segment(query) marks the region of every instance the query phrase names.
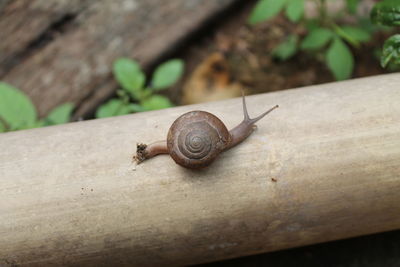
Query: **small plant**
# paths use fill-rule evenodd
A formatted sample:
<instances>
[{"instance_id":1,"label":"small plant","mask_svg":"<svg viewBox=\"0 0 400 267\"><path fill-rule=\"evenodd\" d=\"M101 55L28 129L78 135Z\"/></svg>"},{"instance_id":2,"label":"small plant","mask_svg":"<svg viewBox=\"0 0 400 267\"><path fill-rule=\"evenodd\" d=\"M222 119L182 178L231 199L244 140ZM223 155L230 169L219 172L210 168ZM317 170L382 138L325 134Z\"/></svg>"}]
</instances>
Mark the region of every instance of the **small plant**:
<instances>
[{"instance_id":1,"label":"small plant","mask_svg":"<svg viewBox=\"0 0 400 267\"><path fill-rule=\"evenodd\" d=\"M374 24L389 26L400 26L400 0L384 0L384 1L377 3L373 8L371 12L371 19ZM381 56L381 66L384 67L389 66L387 65L392 64L396 66L400 66L400 34L395 34L386 40L383 46L383 50Z\"/></svg>"},{"instance_id":2,"label":"small plant","mask_svg":"<svg viewBox=\"0 0 400 267\"><path fill-rule=\"evenodd\" d=\"M252 12L249 18L249 24L255 24L266 20L275 16L284 10L287 17L290 21L297 23L302 23L307 30L307 35L303 38L294 34L288 36L285 41L272 51L272 55L281 60L287 60L301 50L318 55L322 55L323 60L333 75L337 80L341 80L349 78L353 72L354 64L354 57L349 46L355 48L359 48L361 44L370 40L372 34L376 29L362 18L358 18L359 22L357 26L343 25L337 25L336 20L346 14L355 14L359 0L347 0L345 9L340 11L336 14L328 15L327 9L326 0L316 0L312 1L318 6L318 17L315 19L309 19L304 17L304 10L305 0L259 0Z\"/></svg>"},{"instance_id":3,"label":"small plant","mask_svg":"<svg viewBox=\"0 0 400 267\"><path fill-rule=\"evenodd\" d=\"M125 58L120 58L114 62L113 69L113 73L115 77L122 89L118 89L117 92L118 98L112 99L107 102L98 108L96 112L96 117L99 118L122 115L128 114L133 112L137 112L161 109L173 106L170 100L165 96L157 94L157 92L166 89L176 82L182 75L184 65L182 60L177 59L173 59L159 65L154 72L150 82L146 87L146 78L139 65L136 61Z\"/></svg>"},{"instance_id":4,"label":"small plant","mask_svg":"<svg viewBox=\"0 0 400 267\"><path fill-rule=\"evenodd\" d=\"M59 106L53 109L45 119L38 119L36 110L30 99L21 91L6 83L0 82L0 132L4 132L39 127L60 124L68 122L70 119L71 113L74 107L70 102Z\"/></svg>"}]
</instances>

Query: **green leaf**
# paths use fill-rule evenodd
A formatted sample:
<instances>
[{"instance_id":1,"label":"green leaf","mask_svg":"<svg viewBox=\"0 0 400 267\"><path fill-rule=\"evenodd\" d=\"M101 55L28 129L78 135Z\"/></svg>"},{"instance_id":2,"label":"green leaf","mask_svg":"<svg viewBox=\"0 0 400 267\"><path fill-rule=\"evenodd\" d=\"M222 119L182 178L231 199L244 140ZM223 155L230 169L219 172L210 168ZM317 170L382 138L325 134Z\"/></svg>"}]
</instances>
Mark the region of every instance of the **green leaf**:
<instances>
[{"instance_id":1,"label":"green leaf","mask_svg":"<svg viewBox=\"0 0 400 267\"><path fill-rule=\"evenodd\" d=\"M297 51L297 47L298 37L295 35L290 35L287 39L287 40L282 43L277 47L273 50L272 55L277 58L278 58L283 61L288 59L294 55Z\"/></svg>"},{"instance_id":2,"label":"green leaf","mask_svg":"<svg viewBox=\"0 0 400 267\"><path fill-rule=\"evenodd\" d=\"M329 48L326 54L326 63L336 79L339 80L343 80L348 78L351 76L354 66L354 59L352 54L350 50L344 42L339 38L335 38Z\"/></svg>"},{"instance_id":3,"label":"green leaf","mask_svg":"<svg viewBox=\"0 0 400 267\"><path fill-rule=\"evenodd\" d=\"M319 49L326 45L332 38L333 37L333 33L329 29L323 28L317 28L313 30L302 40L300 47L303 49L308 50L314 50Z\"/></svg>"},{"instance_id":4,"label":"green leaf","mask_svg":"<svg viewBox=\"0 0 400 267\"><path fill-rule=\"evenodd\" d=\"M166 108L174 106L173 105L167 97L160 95L153 95L141 102L141 104L145 111L146 110L156 110Z\"/></svg>"},{"instance_id":5,"label":"green leaf","mask_svg":"<svg viewBox=\"0 0 400 267\"><path fill-rule=\"evenodd\" d=\"M129 103L129 108L131 112L141 112L145 111L144 108L140 105L139 104L135 104L131 103L130 105Z\"/></svg>"},{"instance_id":6,"label":"green leaf","mask_svg":"<svg viewBox=\"0 0 400 267\"><path fill-rule=\"evenodd\" d=\"M293 22L298 22L302 17L304 13L304 0L287 0L289 1L287 6L286 9L286 16Z\"/></svg>"},{"instance_id":7,"label":"green leaf","mask_svg":"<svg viewBox=\"0 0 400 267\"><path fill-rule=\"evenodd\" d=\"M115 116L129 114L131 111L129 104L124 103L122 100L118 99L112 99L107 102L99 107L96 112L96 118L102 118Z\"/></svg>"},{"instance_id":8,"label":"green leaf","mask_svg":"<svg viewBox=\"0 0 400 267\"><path fill-rule=\"evenodd\" d=\"M183 68L184 64L182 60L178 59L172 59L158 66L154 72L152 79L152 83L151 84L153 89L157 90L161 90L167 88L173 84L182 76L183 72Z\"/></svg>"},{"instance_id":9,"label":"green leaf","mask_svg":"<svg viewBox=\"0 0 400 267\"><path fill-rule=\"evenodd\" d=\"M140 96L140 92L144 86L145 80L145 75L141 70L139 65L136 61L126 58L120 58L114 62L113 68L113 72L116 79L120 85L136 99Z\"/></svg>"},{"instance_id":10,"label":"green leaf","mask_svg":"<svg viewBox=\"0 0 400 267\"><path fill-rule=\"evenodd\" d=\"M337 35L341 37L341 38L349 43L355 47L359 48L358 47L360 46L360 42L353 37L353 36L349 34L341 27L337 25L334 25L334 30Z\"/></svg>"},{"instance_id":11,"label":"green leaf","mask_svg":"<svg viewBox=\"0 0 400 267\"><path fill-rule=\"evenodd\" d=\"M71 103L65 103L55 108L50 112L46 118L46 122L48 125L52 125L61 124L69 122L71 115L73 108L74 110L74 105Z\"/></svg>"},{"instance_id":12,"label":"green leaf","mask_svg":"<svg viewBox=\"0 0 400 267\"><path fill-rule=\"evenodd\" d=\"M41 120L37 120L33 126L32 128L37 128L46 126L50 125L43 119L39 119Z\"/></svg>"},{"instance_id":13,"label":"green leaf","mask_svg":"<svg viewBox=\"0 0 400 267\"><path fill-rule=\"evenodd\" d=\"M318 28L320 28L320 21L317 19L308 19L304 21L304 25L309 32L310 32Z\"/></svg>"},{"instance_id":14,"label":"green leaf","mask_svg":"<svg viewBox=\"0 0 400 267\"><path fill-rule=\"evenodd\" d=\"M36 110L34 106L28 97L21 91L5 83L0 82L0 113L1 121L2 121L9 125L2 125L8 127L7 131L8 130L20 129L24 128L28 128L33 126L36 120L37 116Z\"/></svg>"},{"instance_id":15,"label":"green leaf","mask_svg":"<svg viewBox=\"0 0 400 267\"><path fill-rule=\"evenodd\" d=\"M399 26L400 24L400 0L385 0L375 4L375 5L372 9L370 14L372 22L376 24L380 24L390 26Z\"/></svg>"},{"instance_id":16,"label":"green leaf","mask_svg":"<svg viewBox=\"0 0 400 267\"><path fill-rule=\"evenodd\" d=\"M268 19L271 18L279 13L282 9L287 0L259 0L256 5L253 9L250 15L248 22L251 24L255 24Z\"/></svg>"},{"instance_id":17,"label":"green leaf","mask_svg":"<svg viewBox=\"0 0 400 267\"><path fill-rule=\"evenodd\" d=\"M392 36L384 42L383 51L381 58L381 65L382 67L386 67L389 63L392 63L396 65L400 65L400 34L397 34Z\"/></svg>"},{"instance_id":18,"label":"green leaf","mask_svg":"<svg viewBox=\"0 0 400 267\"><path fill-rule=\"evenodd\" d=\"M346 34L350 36L355 40L359 42L368 42L371 38L371 34L361 28L348 26L344 26L340 28L346 33Z\"/></svg>"},{"instance_id":19,"label":"green leaf","mask_svg":"<svg viewBox=\"0 0 400 267\"><path fill-rule=\"evenodd\" d=\"M348 11L352 14L355 14L357 10L357 5L358 7L359 0L346 0L346 3Z\"/></svg>"}]
</instances>

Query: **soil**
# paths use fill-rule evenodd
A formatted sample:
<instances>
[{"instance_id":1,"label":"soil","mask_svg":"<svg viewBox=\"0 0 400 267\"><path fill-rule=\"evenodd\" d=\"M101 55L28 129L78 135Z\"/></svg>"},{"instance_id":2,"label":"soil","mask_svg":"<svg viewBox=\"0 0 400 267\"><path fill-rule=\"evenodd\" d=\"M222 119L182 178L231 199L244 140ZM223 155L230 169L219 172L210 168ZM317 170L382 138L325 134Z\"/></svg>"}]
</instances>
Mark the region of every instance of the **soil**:
<instances>
[{"instance_id":1,"label":"soil","mask_svg":"<svg viewBox=\"0 0 400 267\"><path fill-rule=\"evenodd\" d=\"M183 58L186 64L186 75L170 92L171 99L178 104L188 104L216 100L240 95L240 88L245 88L247 94L255 94L336 81L323 62L323 53L312 54L304 52L299 52L293 57L286 61L280 61L271 57L271 52L290 34L305 35L306 31L302 26L291 22L282 15L266 22L251 26L246 23L253 5L249 4L238 9L235 14L225 17L222 23L210 31L202 38L197 40L182 51L178 56ZM388 34L379 33L375 35L369 43L364 44L358 49L352 49L355 57L355 68L353 74L353 78L382 74L388 72L380 67L379 61L375 51L380 48Z\"/></svg>"}]
</instances>

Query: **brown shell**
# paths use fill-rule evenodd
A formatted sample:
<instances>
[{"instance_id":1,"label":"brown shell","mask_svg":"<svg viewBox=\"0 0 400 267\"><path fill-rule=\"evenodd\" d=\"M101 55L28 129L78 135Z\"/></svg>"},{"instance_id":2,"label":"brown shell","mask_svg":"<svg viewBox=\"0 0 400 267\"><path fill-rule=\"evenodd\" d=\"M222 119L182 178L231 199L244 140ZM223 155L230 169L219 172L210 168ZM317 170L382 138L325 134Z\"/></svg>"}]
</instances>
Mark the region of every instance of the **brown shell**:
<instances>
[{"instance_id":1,"label":"brown shell","mask_svg":"<svg viewBox=\"0 0 400 267\"><path fill-rule=\"evenodd\" d=\"M222 121L212 114L204 111L192 111L182 115L173 123L168 132L167 143L169 153L176 163L188 168L200 168L205 167L212 163L217 156L222 152L229 143L231 139L230 133Z\"/></svg>"}]
</instances>

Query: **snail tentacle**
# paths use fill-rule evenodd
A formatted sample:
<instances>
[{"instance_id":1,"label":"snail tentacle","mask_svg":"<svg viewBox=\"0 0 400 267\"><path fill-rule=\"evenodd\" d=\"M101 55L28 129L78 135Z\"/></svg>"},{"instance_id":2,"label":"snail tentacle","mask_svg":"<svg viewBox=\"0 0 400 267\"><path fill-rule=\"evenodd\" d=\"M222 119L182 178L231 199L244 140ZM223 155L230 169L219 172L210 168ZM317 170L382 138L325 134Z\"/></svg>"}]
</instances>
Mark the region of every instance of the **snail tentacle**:
<instances>
[{"instance_id":1,"label":"snail tentacle","mask_svg":"<svg viewBox=\"0 0 400 267\"><path fill-rule=\"evenodd\" d=\"M250 124L253 124L255 123L264 117L268 114L275 109L279 107L279 105L275 105L275 106L271 108L265 112L255 118L251 119L248 120L252 123Z\"/></svg>"},{"instance_id":2,"label":"snail tentacle","mask_svg":"<svg viewBox=\"0 0 400 267\"><path fill-rule=\"evenodd\" d=\"M246 104L245 97L243 91L242 92L242 98L243 108L244 118L242 122L238 125L229 131L232 137L232 141L230 143L225 149L226 150L231 148L242 142L245 139L254 131L255 127L255 123L264 117L273 110L279 107L278 105L275 106L266 111L260 115L252 119L249 117Z\"/></svg>"},{"instance_id":3,"label":"snail tentacle","mask_svg":"<svg viewBox=\"0 0 400 267\"><path fill-rule=\"evenodd\" d=\"M256 123L258 121L264 117L268 114L275 109L279 107L279 105L276 105L263 113L255 118L251 119L248 114L246 102L245 98L244 91L242 91L242 101L243 105L244 121L248 121L252 124Z\"/></svg>"},{"instance_id":4,"label":"snail tentacle","mask_svg":"<svg viewBox=\"0 0 400 267\"><path fill-rule=\"evenodd\" d=\"M242 89L242 102L243 110L244 118L245 122L246 120L250 120L247 109L247 107L245 99L244 91Z\"/></svg>"}]
</instances>

